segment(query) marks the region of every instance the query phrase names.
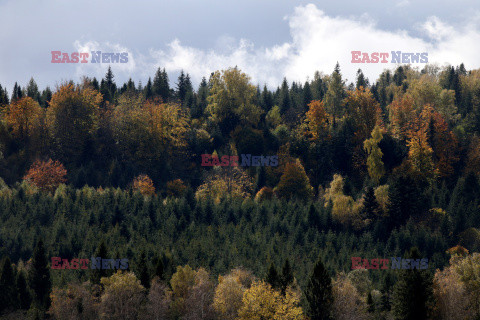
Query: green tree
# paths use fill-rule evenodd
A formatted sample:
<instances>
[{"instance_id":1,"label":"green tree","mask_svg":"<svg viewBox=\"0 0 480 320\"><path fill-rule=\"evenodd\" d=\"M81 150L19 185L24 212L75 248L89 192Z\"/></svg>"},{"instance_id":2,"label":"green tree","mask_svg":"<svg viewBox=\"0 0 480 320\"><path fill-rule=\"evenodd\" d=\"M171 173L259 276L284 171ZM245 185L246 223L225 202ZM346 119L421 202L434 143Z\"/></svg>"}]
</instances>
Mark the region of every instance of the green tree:
<instances>
[{"instance_id":1,"label":"green tree","mask_svg":"<svg viewBox=\"0 0 480 320\"><path fill-rule=\"evenodd\" d=\"M90 281L94 284L100 284L102 276L103 277L107 277L111 275L111 273L108 269L104 269L100 266L99 268L91 269L90 272ZM105 242L102 240L97 248L97 249L93 258L95 258L99 257L103 259L108 259L108 251Z\"/></svg>"},{"instance_id":2,"label":"green tree","mask_svg":"<svg viewBox=\"0 0 480 320\"><path fill-rule=\"evenodd\" d=\"M307 284L305 292L305 296L307 303L306 313L310 318L312 320L332 320L332 307L333 301L332 282L331 278L320 257L314 267Z\"/></svg>"},{"instance_id":3,"label":"green tree","mask_svg":"<svg viewBox=\"0 0 480 320\"><path fill-rule=\"evenodd\" d=\"M17 273L16 283L19 301L19 305L20 309L26 310L30 307L31 301L31 297L30 293L28 289L27 282L24 271L20 269Z\"/></svg>"},{"instance_id":4,"label":"green tree","mask_svg":"<svg viewBox=\"0 0 480 320\"><path fill-rule=\"evenodd\" d=\"M337 61L335 69L331 76L325 96L325 104L327 108L328 114L332 115L333 119L333 125L335 128L336 119L343 117L344 110L343 101L346 96L344 85L340 71L340 67Z\"/></svg>"},{"instance_id":5,"label":"green tree","mask_svg":"<svg viewBox=\"0 0 480 320\"><path fill-rule=\"evenodd\" d=\"M15 280L14 270L12 269L12 265L9 257L8 256L1 260L3 261L0 264L0 314L6 310L12 311L18 308L18 295Z\"/></svg>"},{"instance_id":6,"label":"green tree","mask_svg":"<svg viewBox=\"0 0 480 320\"><path fill-rule=\"evenodd\" d=\"M164 68L162 71L159 67L154 78L153 83L152 90L153 88L153 94L156 96L160 96L166 103L170 97L170 90L168 76Z\"/></svg>"},{"instance_id":7,"label":"green tree","mask_svg":"<svg viewBox=\"0 0 480 320\"><path fill-rule=\"evenodd\" d=\"M284 263L283 268L282 266L281 283L281 291L282 295L285 295L286 290L288 286L292 285L294 281L294 277L292 269L289 262L288 258L287 258Z\"/></svg>"},{"instance_id":8,"label":"green tree","mask_svg":"<svg viewBox=\"0 0 480 320\"><path fill-rule=\"evenodd\" d=\"M32 290L33 294L33 302L36 308L45 311L49 308L50 304L50 294L52 287L50 273L48 266L48 261L45 250L43 241L39 239L34 250L30 268L29 271L29 285Z\"/></svg>"},{"instance_id":9,"label":"green tree","mask_svg":"<svg viewBox=\"0 0 480 320\"><path fill-rule=\"evenodd\" d=\"M291 199L295 198L303 200L309 200L313 195L313 188L310 184L309 178L306 174L305 170L301 163L299 159L294 163L287 163L283 173L278 184L274 189L278 196L286 199Z\"/></svg>"},{"instance_id":10,"label":"green tree","mask_svg":"<svg viewBox=\"0 0 480 320\"><path fill-rule=\"evenodd\" d=\"M147 263L146 256L145 252L143 251L142 250L139 261L137 265L137 270L138 278L139 278L142 285L143 286L147 289L150 287L150 276Z\"/></svg>"},{"instance_id":11,"label":"green tree","mask_svg":"<svg viewBox=\"0 0 480 320\"><path fill-rule=\"evenodd\" d=\"M371 138L364 141L364 150L368 153L367 162L368 172L372 180L373 180L377 185L385 173L384 165L382 160L383 154L379 146L379 144L383 137L380 127L377 124L372 131Z\"/></svg>"},{"instance_id":12,"label":"green tree","mask_svg":"<svg viewBox=\"0 0 480 320\"><path fill-rule=\"evenodd\" d=\"M426 270L412 269L405 269L400 272L399 278L394 287L392 310L395 319L400 320L420 320L429 319L431 313L433 294L433 278L430 272ZM420 259L421 256L417 248L412 248L406 256L406 259Z\"/></svg>"},{"instance_id":13,"label":"green tree","mask_svg":"<svg viewBox=\"0 0 480 320\"><path fill-rule=\"evenodd\" d=\"M273 262L271 263L266 276L265 281L271 285L273 289L277 290L280 288L281 284L281 279L277 271Z\"/></svg>"}]
</instances>

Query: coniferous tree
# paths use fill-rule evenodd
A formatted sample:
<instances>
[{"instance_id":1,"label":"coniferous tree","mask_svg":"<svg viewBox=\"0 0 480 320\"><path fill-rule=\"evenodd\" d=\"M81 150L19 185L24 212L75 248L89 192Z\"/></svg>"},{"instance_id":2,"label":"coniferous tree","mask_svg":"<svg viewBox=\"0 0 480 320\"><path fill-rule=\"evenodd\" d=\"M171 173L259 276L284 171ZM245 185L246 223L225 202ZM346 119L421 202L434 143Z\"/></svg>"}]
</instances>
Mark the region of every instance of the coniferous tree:
<instances>
[{"instance_id":1,"label":"coniferous tree","mask_svg":"<svg viewBox=\"0 0 480 320\"><path fill-rule=\"evenodd\" d=\"M332 307L333 301L332 282L329 274L320 258L319 258L314 267L307 284L305 292L305 296L307 304L306 309L306 313L310 318L312 320L332 320Z\"/></svg>"},{"instance_id":2,"label":"coniferous tree","mask_svg":"<svg viewBox=\"0 0 480 320\"><path fill-rule=\"evenodd\" d=\"M12 268L11 262L9 257L5 257L0 264L0 314L5 311L12 311L18 309L18 295L16 286L15 281L15 276L14 271Z\"/></svg>"},{"instance_id":3,"label":"coniferous tree","mask_svg":"<svg viewBox=\"0 0 480 320\"><path fill-rule=\"evenodd\" d=\"M106 277L110 275L111 274L110 270L106 269L105 269L100 265L99 267L90 270L90 281L94 284L100 284L100 281L102 277ZM108 251L105 242L102 240L97 249L93 258L97 258L99 257L102 259L108 259Z\"/></svg>"},{"instance_id":4,"label":"coniferous tree","mask_svg":"<svg viewBox=\"0 0 480 320\"><path fill-rule=\"evenodd\" d=\"M356 89L360 89L360 87L363 87L365 90L369 85L368 79L364 76L364 75L361 69L358 69L357 74L356 85Z\"/></svg>"},{"instance_id":5,"label":"coniferous tree","mask_svg":"<svg viewBox=\"0 0 480 320\"><path fill-rule=\"evenodd\" d=\"M22 269L17 273L16 284L17 289L19 304L19 308L25 310L26 310L30 307L31 301L31 296L27 286L27 283L25 275Z\"/></svg>"},{"instance_id":6,"label":"coniferous tree","mask_svg":"<svg viewBox=\"0 0 480 320\"><path fill-rule=\"evenodd\" d=\"M29 285L32 290L33 296L33 302L36 308L43 311L47 310L50 305L50 294L52 286L51 282L50 273L48 266L48 262L44 245L43 241L39 240L34 250L31 265L29 271Z\"/></svg>"},{"instance_id":7,"label":"coniferous tree","mask_svg":"<svg viewBox=\"0 0 480 320\"><path fill-rule=\"evenodd\" d=\"M8 93L6 88L2 88L1 84L0 87L0 107L3 106L8 105L9 103Z\"/></svg>"},{"instance_id":8,"label":"coniferous tree","mask_svg":"<svg viewBox=\"0 0 480 320\"><path fill-rule=\"evenodd\" d=\"M151 78L149 77L147 84L144 89L145 100L146 99L151 99L153 96L153 90Z\"/></svg>"},{"instance_id":9,"label":"coniferous tree","mask_svg":"<svg viewBox=\"0 0 480 320\"><path fill-rule=\"evenodd\" d=\"M369 313L373 313L375 311L375 307L371 293L372 292L368 292L367 301L367 310Z\"/></svg>"},{"instance_id":10,"label":"coniferous tree","mask_svg":"<svg viewBox=\"0 0 480 320\"><path fill-rule=\"evenodd\" d=\"M154 275L159 277L160 280L165 280L165 270L163 261L162 257L158 257L155 261L155 273Z\"/></svg>"},{"instance_id":11,"label":"coniferous tree","mask_svg":"<svg viewBox=\"0 0 480 320\"><path fill-rule=\"evenodd\" d=\"M416 269L406 269L400 271L399 279L398 280L394 287L392 311L395 319L400 320L421 320L428 319L431 313L433 294L433 278L429 271ZM412 248L406 256L406 259L421 259L421 256L417 248Z\"/></svg>"},{"instance_id":12,"label":"coniferous tree","mask_svg":"<svg viewBox=\"0 0 480 320\"><path fill-rule=\"evenodd\" d=\"M170 92L169 81L167 73L165 69L161 70L159 67L154 78L152 87L154 96L160 96L164 102L168 101L170 97Z\"/></svg>"},{"instance_id":13,"label":"coniferous tree","mask_svg":"<svg viewBox=\"0 0 480 320\"><path fill-rule=\"evenodd\" d=\"M306 81L303 88L303 106L302 104L303 110L301 111L305 112L308 111L308 105L313 99L313 97L310 85L308 81Z\"/></svg>"},{"instance_id":14,"label":"coniferous tree","mask_svg":"<svg viewBox=\"0 0 480 320\"><path fill-rule=\"evenodd\" d=\"M336 127L336 119L341 118L343 115L344 110L343 101L346 96L344 85L340 71L340 67L338 61L332 74L332 78L328 86L325 96L325 104L327 108L328 113L333 117L333 126Z\"/></svg>"},{"instance_id":15,"label":"coniferous tree","mask_svg":"<svg viewBox=\"0 0 480 320\"><path fill-rule=\"evenodd\" d=\"M272 261L268 270L265 280L267 282L271 285L273 289L277 290L281 288L281 279Z\"/></svg>"},{"instance_id":16,"label":"coniferous tree","mask_svg":"<svg viewBox=\"0 0 480 320\"><path fill-rule=\"evenodd\" d=\"M38 89L38 87L35 81L32 76L26 88L26 92L27 96L35 100L40 103L41 102L40 97L40 93Z\"/></svg>"},{"instance_id":17,"label":"coniferous tree","mask_svg":"<svg viewBox=\"0 0 480 320\"><path fill-rule=\"evenodd\" d=\"M137 275L140 280L141 284L146 288L148 289L150 286L150 274L148 270L147 260L146 259L146 255L144 251L142 251L140 257L139 261L137 265Z\"/></svg>"},{"instance_id":18,"label":"coniferous tree","mask_svg":"<svg viewBox=\"0 0 480 320\"><path fill-rule=\"evenodd\" d=\"M117 89L116 84L114 80L114 76L110 66L109 67L106 74L104 79L102 79L100 87L100 92L103 96L104 103L106 101L112 102L114 101Z\"/></svg>"},{"instance_id":19,"label":"coniferous tree","mask_svg":"<svg viewBox=\"0 0 480 320\"><path fill-rule=\"evenodd\" d=\"M294 279L293 272L290 265L288 258L287 258L284 263L283 268L282 266L281 283L281 291L282 295L285 295L286 290L289 285L293 284Z\"/></svg>"},{"instance_id":20,"label":"coniferous tree","mask_svg":"<svg viewBox=\"0 0 480 320\"><path fill-rule=\"evenodd\" d=\"M377 201L375 196L374 189L371 185L370 187L368 187L364 197L362 213L362 218L367 219L373 220L380 216L380 207Z\"/></svg>"},{"instance_id":21,"label":"coniferous tree","mask_svg":"<svg viewBox=\"0 0 480 320\"><path fill-rule=\"evenodd\" d=\"M280 96L279 105L281 114L285 114L290 108L292 104L290 95L289 91L289 87L286 78L284 78L282 84L280 91Z\"/></svg>"}]
</instances>

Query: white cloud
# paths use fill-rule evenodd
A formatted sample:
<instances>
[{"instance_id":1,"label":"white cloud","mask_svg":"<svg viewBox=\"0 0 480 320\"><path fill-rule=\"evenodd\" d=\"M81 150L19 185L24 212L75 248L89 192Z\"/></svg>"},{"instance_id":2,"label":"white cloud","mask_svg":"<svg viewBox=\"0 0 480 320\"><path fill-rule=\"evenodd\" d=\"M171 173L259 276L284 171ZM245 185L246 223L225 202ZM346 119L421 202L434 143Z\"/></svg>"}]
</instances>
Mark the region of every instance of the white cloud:
<instances>
[{"instance_id":1,"label":"white cloud","mask_svg":"<svg viewBox=\"0 0 480 320\"><path fill-rule=\"evenodd\" d=\"M480 49L479 15L472 14L472 18L462 26L455 28L435 17L431 17L418 27L420 33L426 36L426 39L414 36L403 30L389 31L381 30L367 14L356 17L335 17L329 16L312 4L296 7L291 15L284 18L289 24L291 40L271 47L259 47L245 38L237 40L226 34L217 40L215 48L208 50L183 45L179 39L175 39L168 44L166 49L152 49L145 55L137 54L134 61L131 51L126 48L108 43L101 45L95 42L74 43L78 51L100 50L120 52L129 51L129 64L115 66L115 70L145 78L151 75L151 71L159 67L164 68L170 73L177 73L182 69L189 73L195 84L199 83L202 77L208 77L211 72L237 66L252 78L253 83L262 85L265 83L273 88L280 84L284 76L290 81L304 81L312 77L317 70L327 74L331 73L337 61L340 63L342 73L350 82L355 80L356 71L361 68L366 76L373 82L385 68L395 69L395 63L351 63L352 58L351 51L360 51L369 53L398 51L418 53L427 52L429 63L458 65L463 62L467 68L480 68L480 61L477 56ZM105 72L106 65L78 65L77 74L88 74L92 67L101 77ZM398 5L406 5L409 1L401 1ZM425 64L414 64L422 69Z\"/></svg>"},{"instance_id":2,"label":"white cloud","mask_svg":"<svg viewBox=\"0 0 480 320\"><path fill-rule=\"evenodd\" d=\"M235 43L229 36L227 49L221 52L213 50L207 51L183 45L177 38L169 44L167 50L151 50L154 66L165 67L168 72L177 72L182 69L188 71L196 82L213 71L230 67L237 66L252 77L252 82L274 86L278 86L285 75L290 81L305 81L307 77L311 78L316 70L331 74L337 61L339 62L343 73L350 81L354 81L356 72L360 68L373 81L386 68L394 69L395 65L391 63L365 64L351 64L351 51L358 50L364 52L389 52L399 50L403 52L428 52L429 63L437 63L441 65L448 63L453 65L464 62L468 68L479 68L479 61L477 57L480 47L480 32L474 20L456 29L433 16L420 26L430 40L410 35L405 30L387 31L379 29L373 20L361 15L358 19L328 16L314 5L310 5L296 7L294 13L286 18L290 27L291 41L268 48L260 48L242 38ZM415 65L423 68L423 63Z\"/></svg>"}]
</instances>

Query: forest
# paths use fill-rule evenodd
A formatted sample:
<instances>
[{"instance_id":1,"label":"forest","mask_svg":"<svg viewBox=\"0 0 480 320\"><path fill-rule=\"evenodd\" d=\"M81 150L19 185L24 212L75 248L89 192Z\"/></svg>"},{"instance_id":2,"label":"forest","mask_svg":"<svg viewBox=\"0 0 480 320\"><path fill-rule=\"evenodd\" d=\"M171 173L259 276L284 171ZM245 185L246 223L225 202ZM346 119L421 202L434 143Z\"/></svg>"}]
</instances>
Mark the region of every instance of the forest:
<instances>
[{"instance_id":1,"label":"forest","mask_svg":"<svg viewBox=\"0 0 480 320\"><path fill-rule=\"evenodd\" d=\"M464 65L441 67L427 64L422 70L404 64L382 73L371 83L359 68L355 82L346 83L338 63L331 74L318 73L304 83L283 81L277 89L255 84L237 67L214 72L194 88L188 72L183 70L175 81L171 82L165 69L159 68L147 82L117 84L111 67L102 79L83 77L79 83L69 81L40 90L33 77L24 88L16 83L11 94L0 84L0 318L5 319L240 319L310 320L357 319L480 319L480 70L467 70ZM428 268L397 269L352 268L354 256L369 260L398 258L428 261ZM68 260L101 258L128 261L128 268L53 268L54 257ZM207 154L214 164L243 155L274 157L276 165L263 165L255 161L242 166L203 165Z\"/></svg>"}]
</instances>

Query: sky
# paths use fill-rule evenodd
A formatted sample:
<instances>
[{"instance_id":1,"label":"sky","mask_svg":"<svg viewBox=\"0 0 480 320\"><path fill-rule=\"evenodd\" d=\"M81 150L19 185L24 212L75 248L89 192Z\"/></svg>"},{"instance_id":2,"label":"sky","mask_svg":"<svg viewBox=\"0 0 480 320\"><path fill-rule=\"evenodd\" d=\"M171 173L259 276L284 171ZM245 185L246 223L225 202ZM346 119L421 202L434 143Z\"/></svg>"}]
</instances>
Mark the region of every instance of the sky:
<instances>
[{"instance_id":1,"label":"sky","mask_svg":"<svg viewBox=\"0 0 480 320\"><path fill-rule=\"evenodd\" d=\"M147 1L99 0L72 1L62 0L0 0L0 83L11 94L14 83L18 82L23 88L33 76L41 90L48 86L53 88L65 81L73 80L77 83L83 76L103 78L109 63L52 63L51 51L71 52L128 52L128 63L110 63L118 86L130 78L137 84L140 80L144 86L149 77L153 77L157 68L166 68L173 87L181 70L188 72L195 87L212 72L237 66L251 77L252 83L276 88L286 76L288 82L312 79L316 70L330 75L338 60L343 76L350 82L355 80L356 71L360 68L372 82L386 68L395 69L396 63L352 63L352 50L369 53L398 51L416 53L428 52L428 62L439 66L464 64L468 70L480 68L480 4L479 0L433 1L393 0L351 1L255 0L226 0L222 1L204 0ZM414 63L414 67L423 68L425 63Z\"/></svg>"}]
</instances>

